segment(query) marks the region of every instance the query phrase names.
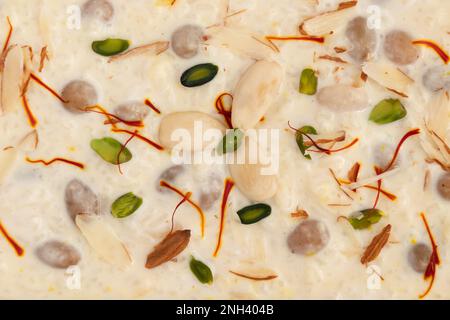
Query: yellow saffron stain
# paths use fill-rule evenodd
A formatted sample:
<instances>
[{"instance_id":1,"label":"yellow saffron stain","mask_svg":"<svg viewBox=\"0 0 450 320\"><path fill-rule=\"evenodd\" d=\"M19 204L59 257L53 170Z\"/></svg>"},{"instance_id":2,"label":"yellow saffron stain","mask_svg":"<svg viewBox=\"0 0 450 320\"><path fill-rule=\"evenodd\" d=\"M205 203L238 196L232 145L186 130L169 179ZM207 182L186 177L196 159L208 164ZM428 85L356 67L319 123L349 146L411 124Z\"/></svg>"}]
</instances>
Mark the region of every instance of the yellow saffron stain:
<instances>
[{"instance_id":1,"label":"yellow saffron stain","mask_svg":"<svg viewBox=\"0 0 450 320\"><path fill-rule=\"evenodd\" d=\"M72 146L71 146L67 149L71 152L75 152L76 151L76 147Z\"/></svg>"},{"instance_id":2,"label":"yellow saffron stain","mask_svg":"<svg viewBox=\"0 0 450 320\"><path fill-rule=\"evenodd\" d=\"M175 4L176 0L156 0L156 5L161 6L171 6Z\"/></svg>"}]
</instances>

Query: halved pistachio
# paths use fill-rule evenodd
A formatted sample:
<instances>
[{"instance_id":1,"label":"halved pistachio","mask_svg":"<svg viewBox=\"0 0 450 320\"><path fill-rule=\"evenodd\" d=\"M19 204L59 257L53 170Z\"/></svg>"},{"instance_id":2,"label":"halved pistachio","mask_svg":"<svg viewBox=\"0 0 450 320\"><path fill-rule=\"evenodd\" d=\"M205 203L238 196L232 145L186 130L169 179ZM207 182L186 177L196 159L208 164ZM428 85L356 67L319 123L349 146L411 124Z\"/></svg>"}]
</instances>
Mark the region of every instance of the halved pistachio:
<instances>
[{"instance_id":1,"label":"halved pistachio","mask_svg":"<svg viewBox=\"0 0 450 320\"><path fill-rule=\"evenodd\" d=\"M100 55L105 56L112 56L123 52L127 50L129 47L130 42L128 41L129 40L108 38L108 39L103 40L99 41L94 41L92 44L92 48L94 52Z\"/></svg>"},{"instance_id":2,"label":"halved pistachio","mask_svg":"<svg viewBox=\"0 0 450 320\"><path fill-rule=\"evenodd\" d=\"M399 120L403 118L407 115L407 111L402 104L398 99L384 99L377 104L372 110L370 115L369 120L378 124L387 124Z\"/></svg>"},{"instance_id":3,"label":"halved pistachio","mask_svg":"<svg viewBox=\"0 0 450 320\"><path fill-rule=\"evenodd\" d=\"M239 129L232 129L225 135L223 139L219 144L217 148L217 152L220 154L223 154L235 151L238 149L242 142L243 136L244 138L244 132Z\"/></svg>"},{"instance_id":4,"label":"halved pistachio","mask_svg":"<svg viewBox=\"0 0 450 320\"><path fill-rule=\"evenodd\" d=\"M318 80L317 76L315 75L315 71L309 68L307 68L302 71L300 79L299 92L303 94L309 95L313 95L315 94L317 90Z\"/></svg>"},{"instance_id":5,"label":"halved pistachio","mask_svg":"<svg viewBox=\"0 0 450 320\"><path fill-rule=\"evenodd\" d=\"M201 283L206 284L211 284L213 281L213 275L210 269L207 265L200 261L195 259L194 257L191 257L190 264L190 268L192 272Z\"/></svg>"},{"instance_id":6,"label":"halved pistachio","mask_svg":"<svg viewBox=\"0 0 450 320\"><path fill-rule=\"evenodd\" d=\"M366 229L368 228L372 225L377 223L382 218L383 214L384 213L380 210L376 209L367 209L359 212L358 214L351 217L348 220L354 229L359 230Z\"/></svg>"},{"instance_id":7,"label":"halved pistachio","mask_svg":"<svg viewBox=\"0 0 450 320\"><path fill-rule=\"evenodd\" d=\"M214 79L218 72L218 66L210 63L200 64L192 67L184 72L181 77L181 84L186 87L195 87L200 86L209 82Z\"/></svg>"},{"instance_id":8,"label":"halved pistachio","mask_svg":"<svg viewBox=\"0 0 450 320\"><path fill-rule=\"evenodd\" d=\"M131 191L121 196L113 202L111 209L111 213L114 217L119 218L124 218L129 216L135 212L143 203L143 199L135 195Z\"/></svg>"},{"instance_id":9,"label":"halved pistachio","mask_svg":"<svg viewBox=\"0 0 450 320\"><path fill-rule=\"evenodd\" d=\"M100 139L93 139L90 144L92 149L104 160L110 163L115 165L125 163L131 160L132 156L131 152L118 141L116 139L108 137Z\"/></svg>"},{"instance_id":10,"label":"halved pistachio","mask_svg":"<svg viewBox=\"0 0 450 320\"><path fill-rule=\"evenodd\" d=\"M268 204L258 203L260 204L256 204L248 206L243 208L238 211L237 212L242 224L253 224L267 217L271 214L271 208Z\"/></svg>"},{"instance_id":11,"label":"halved pistachio","mask_svg":"<svg viewBox=\"0 0 450 320\"><path fill-rule=\"evenodd\" d=\"M305 146L304 141L303 134L316 135L318 134L316 129L314 127L310 126L303 126L303 127L299 129L296 133L296 142L303 156L307 159L311 160L311 156L308 154L306 154L306 150L310 147L309 146Z\"/></svg>"}]
</instances>

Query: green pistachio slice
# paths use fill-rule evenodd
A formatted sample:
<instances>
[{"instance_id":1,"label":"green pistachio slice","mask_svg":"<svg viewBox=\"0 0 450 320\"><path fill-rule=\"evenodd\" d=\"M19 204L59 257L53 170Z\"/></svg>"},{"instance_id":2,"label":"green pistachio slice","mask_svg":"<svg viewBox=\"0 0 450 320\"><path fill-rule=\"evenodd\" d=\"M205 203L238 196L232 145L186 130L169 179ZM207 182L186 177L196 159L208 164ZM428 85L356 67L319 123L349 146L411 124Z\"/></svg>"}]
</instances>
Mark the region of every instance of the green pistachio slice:
<instances>
[{"instance_id":1,"label":"green pistachio slice","mask_svg":"<svg viewBox=\"0 0 450 320\"><path fill-rule=\"evenodd\" d=\"M143 202L142 198L138 197L131 192L123 195L114 201L111 207L111 213L114 217L119 218L124 218L129 216L135 212L142 204Z\"/></svg>"},{"instance_id":2,"label":"green pistachio slice","mask_svg":"<svg viewBox=\"0 0 450 320\"><path fill-rule=\"evenodd\" d=\"M242 142L242 140L244 136L244 132L239 129L231 129L233 130L229 130L217 147L217 151L220 155L223 154L236 151L240 146Z\"/></svg>"},{"instance_id":3,"label":"green pistachio slice","mask_svg":"<svg viewBox=\"0 0 450 320\"><path fill-rule=\"evenodd\" d=\"M403 118L407 115L407 111L402 104L398 99L384 99L377 104L372 110L370 115L369 120L378 124L387 124L399 120Z\"/></svg>"},{"instance_id":4,"label":"green pistachio slice","mask_svg":"<svg viewBox=\"0 0 450 320\"><path fill-rule=\"evenodd\" d=\"M306 159L311 160L311 156L308 154L306 154L306 150L310 147L306 145L305 147L303 134L316 135L317 135L317 131L314 127L310 126L304 126L298 130L295 137L296 138L296 142L302 154Z\"/></svg>"},{"instance_id":5,"label":"green pistachio slice","mask_svg":"<svg viewBox=\"0 0 450 320\"><path fill-rule=\"evenodd\" d=\"M203 85L213 80L218 72L218 66L210 63L200 64L192 67L184 72L181 77L181 84L186 87L195 87Z\"/></svg>"},{"instance_id":6,"label":"green pistachio slice","mask_svg":"<svg viewBox=\"0 0 450 320\"><path fill-rule=\"evenodd\" d=\"M125 163L131 160L132 156L131 152L118 141L116 139L107 137L100 139L93 139L90 144L91 148L105 161L115 165Z\"/></svg>"},{"instance_id":7,"label":"green pistachio slice","mask_svg":"<svg viewBox=\"0 0 450 320\"><path fill-rule=\"evenodd\" d=\"M357 214L352 217L351 216L348 220L354 229L359 230L366 229L370 227L370 226L379 222L383 215L383 211L376 209L367 209L361 211Z\"/></svg>"},{"instance_id":8,"label":"green pistachio slice","mask_svg":"<svg viewBox=\"0 0 450 320\"><path fill-rule=\"evenodd\" d=\"M190 268L192 272L201 283L206 284L211 284L213 281L213 275L210 269L207 265L200 261L195 259L194 257L191 257L190 264Z\"/></svg>"},{"instance_id":9,"label":"green pistachio slice","mask_svg":"<svg viewBox=\"0 0 450 320\"><path fill-rule=\"evenodd\" d=\"M92 48L94 52L100 55L105 56L111 56L116 55L125 51L129 48L129 44L130 44L128 40L120 39L115 39L109 38L104 40L98 41L94 41L92 44Z\"/></svg>"},{"instance_id":10,"label":"green pistachio slice","mask_svg":"<svg viewBox=\"0 0 450 320\"><path fill-rule=\"evenodd\" d=\"M258 203L260 204L256 204L248 206L243 208L238 211L237 212L242 224L253 224L267 217L271 214L271 208L268 204Z\"/></svg>"},{"instance_id":11,"label":"green pistachio slice","mask_svg":"<svg viewBox=\"0 0 450 320\"><path fill-rule=\"evenodd\" d=\"M309 95L313 95L316 93L318 84L318 79L316 75L314 70L307 68L302 71L300 79L299 92L303 94Z\"/></svg>"}]
</instances>

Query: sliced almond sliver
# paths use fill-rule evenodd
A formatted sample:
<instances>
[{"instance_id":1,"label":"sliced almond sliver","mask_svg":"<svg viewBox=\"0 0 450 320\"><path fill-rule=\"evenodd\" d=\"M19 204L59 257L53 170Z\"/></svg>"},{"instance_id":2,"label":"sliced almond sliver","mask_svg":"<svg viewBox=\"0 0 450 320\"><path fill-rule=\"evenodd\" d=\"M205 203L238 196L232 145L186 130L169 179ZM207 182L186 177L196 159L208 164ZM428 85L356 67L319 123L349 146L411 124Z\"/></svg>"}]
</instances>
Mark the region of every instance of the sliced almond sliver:
<instances>
[{"instance_id":1,"label":"sliced almond sliver","mask_svg":"<svg viewBox=\"0 0 450 320\"><path fill-rule=\"evenodd\" d=\"M262 36L243 29L221 26L208 28L208 36L207 44L228 48L238 53L257 60L267 59L271 57L276 51L272 44L269 42Z\"/></svg>"},{"instance_id":2,"label":"sliced almond sliver","mask_svg":"<svg viewBox=\"0 0 450 320\"><path fill-rule=\"evenodd\" d=\"M0 151L0 183L2 182L7 175L11 170L15 161L17 158L17 151L15 148L11 147Z\"/></svg>"},{"instance_id":3,"label":"sliced almond sliver","mask_svg":"<svg viewBox=\"0 0 450 320\"><path fill-rule=\"evenodd\" d=\"M4 62L4 68L1 77L2 86L1 89L1 102L3 111L6 112L13 111L17 109L21 106L21 91L23 79L24 62L23 51L21 47L16 46L12 46L6 56Z\"/></svg>"},{"instance_id":4,"label":"sliced almond sliver","mask_svg":"<svg viewBox=\"0 0 450 320\"><path fill-rule=\"evenodd\" d=\"M316 16L306 19L300 26L300 31L309 35L320 36L328 34L335 32L343 28L347 23L350 16L353 12L357 1L350 1L348 6L339 6L339 8L335 10L322 13Z\"/></svg>"},{"instance_id":5,"label":"sliced almond sliver","mask_svg":"<svg viewBox=\"0 0 450 320\"><path fill-rule=\"evenodd\" d=\"M145 54L152 55L158 55L162 53L168 49L169 47L169 42L167 41L158 41L152 43L134 48L129 50L125 52L114 56L109 59L108 62L112 62L129 58L136 56Z\"/></svg>"},{"instance_id":6,"label":"sliced almond sliver","mask_svg":"<svg viewBox=\"0 0 450 320\"><path fill-rule=\"evenodd\" d=\"M125 246L116 235L112 229L101 216L89 214L78 214L75 220L76 224L87 241L94 251L104 260L111 264L121 268L125 268L131 264L131 258Z\"/></svg>"},{"instance_id":7,"label":"sliced almond sliver","mask_svg":"<svg viewBox=\"0 0 450 320\"><path fill-rule=\"evenodd\" d=\"M385 63L368 62L363 65L363 71L368 77L387 89L406 95L408 94L408 88L413 82L413 80L407 76L397 68L389 64Z\"/></svg>"}]
</instances>

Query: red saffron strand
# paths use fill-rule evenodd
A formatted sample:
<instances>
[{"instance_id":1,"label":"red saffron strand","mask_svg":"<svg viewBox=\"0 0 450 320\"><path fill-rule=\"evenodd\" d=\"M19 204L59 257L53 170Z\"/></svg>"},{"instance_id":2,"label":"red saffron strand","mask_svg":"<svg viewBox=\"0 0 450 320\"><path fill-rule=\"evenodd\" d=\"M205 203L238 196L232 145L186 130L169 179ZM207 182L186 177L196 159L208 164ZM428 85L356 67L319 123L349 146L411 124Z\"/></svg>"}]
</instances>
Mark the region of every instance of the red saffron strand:
<instances>
[{"instance_id":1,"label":"red saffron strand","mask_svg":"<svg viewBox=\"0 0 450 320\"><path fill-rule=\"evenodd\" d=\"M104 115L108 120L104 123L106 124L110 124L114 126L117 123L123 123L129 126L136 127L142 127L145 125L140 121L131 121L125 120L113 114L107 112L104 108L99 105L94 105L96 106L92 106L84 108L84 111L89 112L91 112Z\"/></svg>"},{"instance_id":2,"label":"red saffron strand","mask_svg":"<svg viewBox=\"0 0 450 320\"><path fill-rule=\"evenodd\" d=\"M33 164L40 163L44 164L45 166L49 166L54 163L57 162L61 162L75 166L81 169L84 169L85 167L83 164L78 162L62 158L55 158L49 161L46 161L41 159L33 160L27 157L26 156L26 161Z\"/></svg>"},{"instance_id":3,"label":"red saffron strand","mask_svg":"<svg viewBox=\"0 0 450 320\"><path fill-rule=\"evenodd\" d=\"M288 122L288 126L293 130L300 133L309 139L314 147L318 149L319 150L312 150L308 149L308 151L320 153L324 153L328 155L332 153L339 152L347 149L351 147L356 144L359 140L359 138L355 138L351 143L341 148L337 149L328 149L320 147L318 144L310 135L300 131L296 128L291 125L289 121Z\"/></svg>"},{"instance_id":4,"label":"red saffron strand","mask_svg":"<svg viewBox=\"0 0 450 320\"><path fill-rule=\"evenodd\" d=\"M450 59L448 54L437 44L432 41L424 39L419 39L421 40L416 40L412 42L413 44L422 45L423 45L432 49L436 52L443 61L447 65Z\"/></svg>"},{"instance_id":5,"label":"red saffron strand","mask_svg":"<svg viewBox=\"0 0 450 320\"><path fill-rule=\"evenodd\" d=\"M350 148L354 145L359 141L359 138L355 138L352 142L345 146L341 148L337 149L324 149L328 151L314 150L309 150L307 151L316 152L324 152L328 154L339 152ZM323 149L322 147L321 149Z\"/></svg>"},{"instance_id":6,"label":"red saffron strand","mask_svg":"<svg viewBox=\"0 0 450 320\"><path fill-rule=\"evenodd\" d=\"M120 174L123 175L123 173L121 169L120 155L122 154L128 144L136 135L137 131L135 131L123 145L122 145L120 150L117 155L117 163L119 171Z\"/></svg>"},{"instance_id":7,"label":"red saffron strand","mask_svg":"<svg viewBox=\"0 0 450 320\"><path fill-rule=\"evenodd\" d=\"M279 276L275 275L271 275L263 277L259 277L247 275L230 270L229 272L237 276L251 280L258 281L266 281L275 279Z\"/></svg>"},{"instance_id":8,"label":"red saffron strand","mask_svg":"<svg viewBox=\"0 0 450 320\"><path fill-rule=\"evenodd\" d=\"M233 101L233 95L229 93L226 92L221 94L216 98L215 105L215 107L218 113L223 116L227 124L230 129L233 128L231 118L232 111L230 110L231 111L226 110L223 102L223 98L226 97L230 97Z\"/></svg>"},{"instance_id":9,"label":"red saffron strand","mask_svg":"<svg viewBox=\"0 0 450 320\"><path fill-rule=\"evenodd\" d=\"M322 44L325 42L325 38L323 37L309 36L265 36L266 40L277 50L275 51L280 51L277 45L275 45L273 41L307 41L314 42Z\"/></svg>"},{"instance_id":10,"label":"red saffron strand","mask_svg":"<svg viewBox=\"0 0 450 320\"><path fill-rule=\"evenodd\" d=\"M189 204L195 208L198 213L200 217L201 223L201 234L202 238L204 238L205 228L205 217L203 211L200 206L193 201L186 195L190 193L191 192L184 193L176 188L165 181L161 179L160 184L160 186L168 189L176 193L184 198L186 198L186 200Z\"/></svg>"},{"instance_id":11,"label":"red saffron strand","mask_svg":"<svg viewBox=\"0 0 450 320\"><path fill-rule=\"evenodd\" d=\"M22 97L22 104L27 115L28 120L31 127L34 128L37 126L37 120L33 114L29 105L28 100L26 95L24 94Z\"/></svg>"},{"instance_id":12,"label":"red saffron strand","mask_svg":"<svg viewBox=\"0 0 450 320\"><path fill-rule=\"evenodd\" d=\"M9 45L10 41L13 31L13 27L9 16L8 15L7 20L9 26L9 30L3 47L2 53L4 53L7 49Z\"/></svg>"},{"instance_id":13,"label":"red saffron strand","mask_svg":"<svg viewBox=\"0 0 450 320\"><path fill-rule=\"evenodd\" d=\"M369 185L364 185L363 187L368 189L375 190L380 190L378 191L392 201L395 201L397 198L397 196L385 190L380 187L380 188Z\"/></svg>"},{"instance_id":14,"label":"red saffron strand","mask_svg":"<svg viewBox=\"0 0 450 320\"><path fill-rule=\"evenodd\" d=\"M0 232L8 242L13 248L18 256L20 257L23 256L25 251L24 250L17 242L17 241L10 236L7 231L2 224L0 220Z\"/></svg>"},{"instance_id":15,"label":"red saffron strand","mask_svg":"<svg viewBox=\"0 0 450 320\"><path fill-rule=\"evenodd\" d=\"M225 185L221 204L221 217L220 222L219 233L215 250L213 254L214 257L218 257L217 256L222 245L222 239L224 227L226 210L227 203L229 195L233 188L234 184L234 182L229 178L228 177L225 181Z\"/></svg>"},{"instance_id":16,"label":"red saffron strand","mask_svg":"<svg viewBox=\"0 0 450 320\"><path fill-rule=\"evenodd\" d=\"M435 278L436 274L436 265L440 265L440 260L438 252L438 247L435 241L424 212L422 212L421 217L424 223L427 232L429 236L432 247L432 253L426 270L424 274L424 279L427 280L431 278L430 284L425 292L419 296L420 299L424 298L431 290L434 283Z\"/></svg>"},{"instance_id":17,"label":"red saffron strand","mask_svg":"<svg viewBox=\"0 0 450 320\"><path fill-rule=\"evenodd\" d=\"M45 83L38 77L33 73L31 73L30 76L33 80L43 87L63 103L67 103L57 92Z\"/></svg>"},{"instance_id":18,"label":"red saffron strand","mask_svg":"<svg viewBox=\"0 0 450 320\"><path fill-rule=\"evenodd\" d=\"M392 201L395 201L397 198L397 196L381 188L380 191L381 195L382 194ZM359 187L360 188L365 188L373 190L378 190L378 187L373 186L369 185L364 185ZM344 184L351 184L351 182L347 180L339 179L338 178L338 182Z\"/></svg>"},{"instance_id":19,"label":"red saffron strand","mask_svg":"<svg viewBox=\"0 0 450 320\"><path fill-rule=\"evenodd\" d=\"M161 112L148 98L146 99L145 99L144 103L149 107L155 112L158 114L161 114Z\"/></svg>"},{"instance_id":20,"label":"red saffron strand","mask_svg":"<svg viewBox=\"0 0 450 320\"><path fill-rule=\"evenodd\" d=\"M376 209L380 196L381 192L382 183L382 179L379 179L377 182L377 189L376 187L377 192L373 207L373 209ZM381 169L375 166L374 168L375 172L377 175L381 174Z\"/></svg>"},{"instance_id":21,"label":"red saffron strand","mask_svg":"<svg viewBox=\"0 0 450 320\"><path fill-rule=\"evenodd\" d=\"M187 192L183 198L177 205L174 210L172 214L171 221L171 229L169 233L169 235L173 232L174 226L174 218L177 211L180 206L190 198L192 194L191 192Z\"/></svg>"},{"instance_id":22,"label":"red saffron strand","mask_svg":"<svg viewBox=\"0 0 450 320\"><path fill-rule=\"evenodd\" d=\"M398 156L400 150L404 142L410 137L416 135L420 133L420 129L417 128L409 131L403 136L398 144L394 154L391 160L391 161L386 168L381 171L381 173L387 172L392 167L396 160Z\"/></svg>"},{"instance_id":23,"label":"red saffron strand","mask_svg":"<svg viewBox=\"0 0 450 320\"><path fill-rule=\"evenodd\" d=\"M126 133L132 135L133 135L142 141L143 141L160 151L164 150L164 148L158 144L147 138L139 134L139 131L132 132L132 131L127 130L114 127L112 129L113 132L120 133Z\"/></svg>"}]
</instances>

